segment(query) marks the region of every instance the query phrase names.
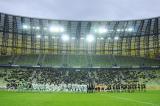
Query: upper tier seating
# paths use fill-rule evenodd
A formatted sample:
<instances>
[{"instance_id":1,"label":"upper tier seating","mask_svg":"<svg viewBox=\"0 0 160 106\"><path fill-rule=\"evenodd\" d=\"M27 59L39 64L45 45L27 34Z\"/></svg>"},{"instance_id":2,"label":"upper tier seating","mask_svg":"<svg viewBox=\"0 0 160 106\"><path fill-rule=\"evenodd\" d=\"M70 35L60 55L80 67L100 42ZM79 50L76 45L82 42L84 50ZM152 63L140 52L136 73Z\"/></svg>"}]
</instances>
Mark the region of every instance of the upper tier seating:
<instances>
[{"instance_id":1,"label":"upper tier seating","mask_svg":"<svg viewBox=\"0 0 160 106\"><path fill-rule=\"evenodd\" d=\"M11 64L18 65L36 65L49 66L53 66L70 67L104 67L121 66L129 66L127 67L134 66L158 66L160 65L160 61L159 60L146 58L129 56L122 56L104 55L50 55L46 55L42 54L38 55L37 54L35 55L27 55L9 56L0 56L0 64L3 65Z\"/></svg>"}]
</instances>

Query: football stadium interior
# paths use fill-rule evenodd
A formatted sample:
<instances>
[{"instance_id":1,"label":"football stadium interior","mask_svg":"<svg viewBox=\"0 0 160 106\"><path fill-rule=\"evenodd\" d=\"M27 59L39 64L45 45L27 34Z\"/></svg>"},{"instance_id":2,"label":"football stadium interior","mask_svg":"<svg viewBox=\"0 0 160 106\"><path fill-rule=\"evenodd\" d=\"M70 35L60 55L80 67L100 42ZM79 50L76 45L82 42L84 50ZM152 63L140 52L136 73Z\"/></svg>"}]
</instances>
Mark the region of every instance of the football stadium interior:
<instances>
[{"instance_id":1,"label":"football stadium interior","mask_svg":"<svg viewBox=\"0 0 160 106\"><path fill-rule=\"evenodd\" d=\"M10 14L0 13L0 89L3 90L18 91L23 92L45 92L46 94L39 94L40 97L45 97L48 99L51 95L46 97L47 92L64 92L65 97L69 97L88 98L92 95L90 102L94 102L93 96L99 95L96 97L103 98L102 101L105 101L104 98L108 98L110 100L109 105L119 105L113 104L113 98L122 101L124 100L129 101L131 106L153 105L160 104L157 97L160 97L160 92L155 90L160 90L160 17L137 20L113 21L84 21L62 20L41 19L35 18L12 15ZM154 96L153 101L143 102L148 99L140 100L135 100L136 97L139 97L143 94L150 98L148 94L159 94ZM86 103L86 105L92 106L100 104L106 106L104 102L100 102L90 105ZM82 103L74 105L68 100L69 106L82 106ZM55 93L57 97L61 97L64 99L61 93ZM8 92L4 92L0 91L1 95L7 95ZM71 94L71 92L79 92L79 94ZM64 104L59 104L60 106L66 106L63 100ZM8 104L4 102L3 106L8 106ZM18 106L22 106L22 104L14 103ZM34 93L31 97L38 95ZM120 102L120 105L124 106L124 104ZM120 98L120 96L127 97L125 98ZM79 101L76 98L72 100ZM18 93L14 95L22 95ZM28 96L32 94L32 93L29 93ZM85 94L87 92L90 94Z\"/></svg>"}]
</instances>

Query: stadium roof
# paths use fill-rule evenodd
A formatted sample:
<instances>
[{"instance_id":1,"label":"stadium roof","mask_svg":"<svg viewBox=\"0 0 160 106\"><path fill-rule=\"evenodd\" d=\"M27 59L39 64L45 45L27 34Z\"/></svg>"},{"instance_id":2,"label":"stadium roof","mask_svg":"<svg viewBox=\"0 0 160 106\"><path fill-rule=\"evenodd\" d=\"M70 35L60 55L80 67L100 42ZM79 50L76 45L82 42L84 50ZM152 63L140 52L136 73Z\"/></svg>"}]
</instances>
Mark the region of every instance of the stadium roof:
<instances>
[{"instance_id":1,"label":"stadium roof","mask_svg":"<svg viewBox=\"0 0 160 106\"><path fill-rule=\"evenodd\" d=\"M120 20L141 19L146 18L155 17L159 16L160 6L159 8L160 1L158 0L78 0L80 1L72 0L33 0L15 0L9 1L5 0L1 0L0 7L1 7L0 12L1 12L23 16L36 17L40 18L53 19L59 19L64 20L62 19L73 20ZM25 5L28 4L30 5Z\"/></svg>"},{"instance_id":2,"label":"stadium roof","mask_svg":"<svg viewBox=\"0 0 160 106\"><path fill-rule=\"evenodd\" d=\"M77 38L78 39L82 39L86 38L91 39L94 41L95 37L100 40L106 39L110 40L115 39L113 40L118 40L120 35L120 37L122 37L127 36L125 37L134 36L142 36L155 35L159 34L159 30L158 32L160 17L147 19L141 20L118 21L78 21L58 20L42 19L36 18L19 16L2 13L0 13L1 18L0 25L0 30L3 30L3 23L6 22L9 24L9 32L13 32L13 22L16 22L17 26L17 33L21 34L24 30L27 35L32 35L33 31L37 36L37 38L40 38L41 34L42 36L44 31L45 33L45 39L47 39L47 36L51 34L54 38L59 35L63 35L62 40L64 36L65 38L64 40L72 38L73 39ZM70 38L67 37L69 36Z\"/></svg>"}]
</instances>

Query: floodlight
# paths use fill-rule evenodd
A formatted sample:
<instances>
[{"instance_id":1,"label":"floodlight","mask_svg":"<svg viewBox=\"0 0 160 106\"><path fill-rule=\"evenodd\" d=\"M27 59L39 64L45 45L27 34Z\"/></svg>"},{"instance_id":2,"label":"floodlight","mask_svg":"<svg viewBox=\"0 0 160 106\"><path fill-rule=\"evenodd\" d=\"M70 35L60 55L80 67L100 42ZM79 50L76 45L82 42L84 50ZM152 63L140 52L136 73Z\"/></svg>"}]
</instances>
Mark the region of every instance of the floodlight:
<instances>
[{"instance_id":1,"label":"floodlight","mask_svg":"<svg viewBox=\"0 0 160 106\"><path fill-rule=\"evenodd\" d=\"M32 28L35 29L34 25Z\"/></svg>"},{"instance_id":2,"label":"floodlight","mask_svg":"<svg viewBox=\"0 0 160 106\"><path fill-rule=\"evenodd\" d=\"M99 28L99 31L98 32L102 34L102 33L106 33L108 30L105 28Z\"/></svg>"},{"instance_id":3,"label":"floodlight","mask_svg":"<svg viewBox=\"0 0 160 106\"><path fill-rule=\"evenodd\" d=\"M93 31L96 33L99 31L96 29Z\"/></svg>"},{"instance_id":4,"label":"floodlight","mask_svg":"<svg viewBox=\"0 0 160 106\"><path fill-rule=\"evenodd\" d=\"M49 28L50 32L61 33L59 32L64 32L64 28L62 27L56 26L52 26Z\"/></svg>"},{"instance_id":5,"label":"floodlight","mask_svg":"<svg viewBox=\"0 0 160 106\"><path fill-rule=\"evenodd\" d=\"M127 29L129 32L133 31L133 28L129 28Z\"/></svg>"},{"instance_id":6,"label":"floodlight","mask_svg":"<svg viewBox=\"0 0 160 106\"><path fill-rule=\"evenodd\" d=\"M59 31L58 27L51 27L49 28L50 32L58 32Z\"/></svg>"},{"instance_id":7,"label":"floodlight","mask_svg":"<svg viewBox=\"0 0 160 106\"><path fill-rule=\"evenodd\" d=\"M41 38L41 35L38 35L35 37L40 38Z\"/></svg>"},{"instance_id":8,"label":"floodlight","mask_svg":"<svg viewBox=\"0 0 160 106\"><path fill-rule=\"evenodd\" d=\"M28 26L27 25L23 25L23 29L28 29Z\"/></svg>"},{"instance_id":9,"label":"floodlight","mask_svg":"<svg viewBox=\"0 0 160 106\"><path fill-rule=\"evenodd\" d=\"M88 36L87 34L86 40L89 42L93 42L94 40L94 36L90 34Z\"/></svg>"},{"instance_id":10,"label":"floodlight","mask_svg":"<svg viewBox=\"0 0 160 106\"><path fill-rule=\"evenodd\" d=\"M116 30L119 32L122 30L118 29Z\"/></svg>"},{"instance_id":11,"label":"floodlight","mask_svg":"<svg viewBox=\"0 0 160 106\"><path fill-rule=\"evenodd\" d=\"M103 40L105 38L102 37L99 39Z\"/></svg>"},{"instance_id":12,"label":"floodlight","mask_svg":"<svg viewBox=\"0 0 160 106\"><path fill-rule=\"evenodd\" d=\"M62 32L64 32L64 28L63 27L59 27L59 31Z\"/></svg>"},{"instance_id":13,"label":"floodlight","mask_svg":"<svg viewBox=\"0 0 160 106\"><path fill-rule=\"evenodd\" d=\"M61 37L63 41L68 41L70 39L68 35L67 34L63 34Z\"/></svg>"},{"instance_id":14,"label":"floodlight","mask_svg":"<svg viewBox=\"0 0 160 106\"><path fill-rule=\"evenodd\" d=\"M39 30L41 28L37 26L36 29Z\"/></svg>"},{"instance_id":15,"label":"floodlight","mask_svg":"<svg viewBox=\"0 0 160 106\"><path fill-rule=\"evenodd\" d=\"M94 30L96 31L94 32L102 34L107 32L109 30L107 28L103 27L99 28Z\"/></svg>"},{"instance_id":16,"label":"floodlight","mask_svg":"<svg viewBox=\"0 0 160 106\"><path fill-rule=\"evenodd\" d=\"M118 40L120 38L117 36L113 38L115 39L113 40Z\"/></svg>"}]
</instances>

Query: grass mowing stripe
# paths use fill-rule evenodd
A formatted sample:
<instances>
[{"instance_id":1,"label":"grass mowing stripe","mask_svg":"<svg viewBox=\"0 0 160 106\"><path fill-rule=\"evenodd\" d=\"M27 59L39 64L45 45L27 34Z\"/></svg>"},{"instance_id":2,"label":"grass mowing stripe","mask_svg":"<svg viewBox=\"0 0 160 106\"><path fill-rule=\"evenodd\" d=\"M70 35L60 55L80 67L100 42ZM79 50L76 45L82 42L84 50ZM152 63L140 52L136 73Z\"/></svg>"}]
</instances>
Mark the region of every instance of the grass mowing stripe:
<instances>
[{"instance_id":1,"label":"grass mowing stripe","mask_svg":"<svg viewBox=\"0 0 160 106\"><path fill-rule=\"evenodd\" d=\"M30 92L18 92L4 91L0 91L0 106L160 106L160 102L159 99L160 95L160 91L154 91L133 93L110 93L106 92L102 93L98 92L99 93L89 93L91 94L85 93L66 93L60 92L56 93L56 92L51 93L43 92L39 92L34 93Z\"/></svg>"},{"instance_id":2,"label":"grass mowing stripe","mask_svg":"<svg viewBox=\"0 0 160 106\"><path fill-rule=\"evenodd\" d=\"M126 98L118 96L114 96L108 95L111 97L113 97L117 99L125 100L139 103L151 105L156 106L160 106L157 104L153 104L155 103L141 101L133 99Z\"/></svg>"}]
</instances>

